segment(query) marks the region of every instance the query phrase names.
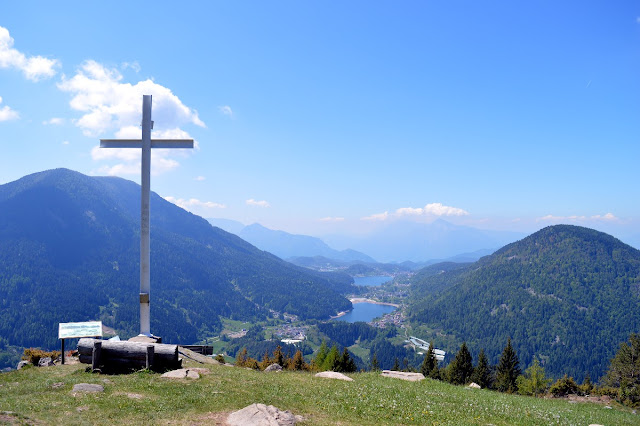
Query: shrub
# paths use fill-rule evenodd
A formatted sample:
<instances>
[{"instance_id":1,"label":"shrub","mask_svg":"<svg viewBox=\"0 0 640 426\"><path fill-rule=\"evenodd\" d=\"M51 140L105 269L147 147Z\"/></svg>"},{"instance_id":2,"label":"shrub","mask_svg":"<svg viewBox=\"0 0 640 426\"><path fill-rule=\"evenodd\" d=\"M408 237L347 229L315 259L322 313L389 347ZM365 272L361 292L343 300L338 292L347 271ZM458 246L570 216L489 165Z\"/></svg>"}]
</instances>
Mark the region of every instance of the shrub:
<instances>
[{"instance_id":1,"label":"shrub","mask_svg":"<svg viewBox=\"0 0 640 426\"><path fill-rule=\"evenodd\" d=\"M219 354L217 354L214 359L220 363L225 365L226 361L223 355Z\"/></svg>"},{"instance_id":2,"label":"shrub","mask_svg":"<svg viewBox=\"0 0 640 426\"><path fill-rule=\"evenodd\" d=\"M29 348L25 349L22 357L23 360L28 360L32 364L37 366L40 360L40 359L49 357L53 360L57 359L61 355L61 351L52 351L48 352L37 348Z\"/></svg>"},{"instance_id":3,"label":"shrub","mask_svg":"<svg viewBox=\"0 0 640 426\"><path fill-rule=\"evenodd\" d=\"M568 377L566 373L562 378L558 379L549 389L550 393L555 397L560 397L565 396L571 394L578 394L578 386L572 377Z\"/></svg>"}]
</instances>

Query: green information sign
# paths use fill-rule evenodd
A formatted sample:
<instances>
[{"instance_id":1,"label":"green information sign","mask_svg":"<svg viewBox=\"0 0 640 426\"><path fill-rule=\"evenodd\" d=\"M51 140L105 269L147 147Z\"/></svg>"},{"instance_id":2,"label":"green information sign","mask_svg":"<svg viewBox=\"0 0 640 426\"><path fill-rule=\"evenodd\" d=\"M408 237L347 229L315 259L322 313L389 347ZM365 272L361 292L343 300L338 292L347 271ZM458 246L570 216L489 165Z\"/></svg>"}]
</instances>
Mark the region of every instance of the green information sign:
<instances>
[{"instance_id":1,"label":"green information sign","mask_svg":"<svg viewBox=\"0 0 640 426\"><path fill-rule=\"evenodd\" d=\"M102 336L102 325L101 321L92 321L88 322L64 323L59 323L59 339L90 337Z\"/></svg>"}]
</instances>

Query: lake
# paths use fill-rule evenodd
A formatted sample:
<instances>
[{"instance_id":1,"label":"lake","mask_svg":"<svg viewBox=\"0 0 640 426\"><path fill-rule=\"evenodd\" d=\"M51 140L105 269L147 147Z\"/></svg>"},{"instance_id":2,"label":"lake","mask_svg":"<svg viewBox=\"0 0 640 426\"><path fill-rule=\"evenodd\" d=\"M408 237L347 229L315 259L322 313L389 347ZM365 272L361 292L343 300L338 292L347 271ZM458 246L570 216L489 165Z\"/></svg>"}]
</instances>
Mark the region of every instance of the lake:
<instances>
[{"instance_id":1,"label":"lake","mask_svg":"<svg viewBox=\"0 0 640 426\"><path fill-rule=\"evenodd\" d=\"M394 277L386 276L366 276L364 277L353 277L355 285L362 286L379 286L387 282L391 281Z\"/></svg>"},{"instance_id":2,"label":"lake","mask_svg":"<svg viewBox=\"0 0 640 426\"><path fill-rule=\"evenodd\" d=\"M394 306L386 305L382 305L364 302L362 303L353 303L353 310L342 316L334 319L351 323L360 321L364 322L368 322L387 313L393 312L396 308Z\"/></svg>"}]
</instances>

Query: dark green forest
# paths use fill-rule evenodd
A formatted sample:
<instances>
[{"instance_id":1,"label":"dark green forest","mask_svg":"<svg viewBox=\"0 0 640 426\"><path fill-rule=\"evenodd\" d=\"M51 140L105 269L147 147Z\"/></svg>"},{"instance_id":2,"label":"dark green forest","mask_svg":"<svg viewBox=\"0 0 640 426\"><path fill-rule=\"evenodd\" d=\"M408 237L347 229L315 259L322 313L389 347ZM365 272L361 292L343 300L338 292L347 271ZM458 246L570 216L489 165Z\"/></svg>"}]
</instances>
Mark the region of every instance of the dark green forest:
<instances>
[{"instance_id":1,"label":"dark green forest","mask_svg":"<svg viewBox=\"0 0 640 426\"><path fill-rule=\"evenodd\" d=\"M408 318L414 326L429 329L436 344L451 353L464 340L475 356L484 348L491 363L495 364L506 340L510 338L524 368L532 364L535 356L551 375L558 377L566 373L581 381L587 373L594 379L603 375L620 342L640 329L640 252L609 235L590 229L565 224L545 228L520 241L506 246L493 254L462 268L435 265L413 277Z\"/></svg>"},{"instance_id":2,"label":"dark green forest","mask_svg":"<svg viewBox=\"0 0 640 426\"><path fill-rule=\"evenodd\" d=\"M0 336L8 346L58 348L57 331L58 323L99 319L125 337L138 334L139 253L139 185L119 178L89 177L66 169L58 169L31 175L0 187ZM298 267L260 250L233 235L212 226L207 221L151 194L151 330L168 342L190 344L221 330L220 316L248 321L268 318L270 310L298 315L301 319L322 319L351 307L351 303L341 295L353 289L352 278L340 273L325 274Z\"/></svg>"}]
</instances>

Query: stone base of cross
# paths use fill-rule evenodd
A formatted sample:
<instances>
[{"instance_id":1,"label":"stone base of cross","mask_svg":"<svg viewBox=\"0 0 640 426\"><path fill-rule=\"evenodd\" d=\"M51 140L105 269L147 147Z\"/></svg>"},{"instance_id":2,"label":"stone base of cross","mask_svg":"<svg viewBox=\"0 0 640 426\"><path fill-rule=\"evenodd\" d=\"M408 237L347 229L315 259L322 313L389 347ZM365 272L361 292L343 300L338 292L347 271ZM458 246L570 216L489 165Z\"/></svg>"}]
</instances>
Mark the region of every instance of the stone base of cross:
<instances>
[{"instance_id":1,"label":"stone base of cross","mask_svg":"<svg viewBox=\"0 0 640 426\"><path fill-rule=\"evenodd\" d=\"M144 95L142 111L142 139L138 140L112 139L100 139L100 148L136 148L141 149L141 200L140 265L140 292L139 296L140 306L140 335L151 337L150 326L150 222L150 172L151 148L193 148L194 144L193 139L178 140L174 139L151 139L151 130L154 124L151 119L152 95Z\"/></svg>"}]
</instances>

